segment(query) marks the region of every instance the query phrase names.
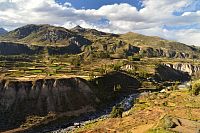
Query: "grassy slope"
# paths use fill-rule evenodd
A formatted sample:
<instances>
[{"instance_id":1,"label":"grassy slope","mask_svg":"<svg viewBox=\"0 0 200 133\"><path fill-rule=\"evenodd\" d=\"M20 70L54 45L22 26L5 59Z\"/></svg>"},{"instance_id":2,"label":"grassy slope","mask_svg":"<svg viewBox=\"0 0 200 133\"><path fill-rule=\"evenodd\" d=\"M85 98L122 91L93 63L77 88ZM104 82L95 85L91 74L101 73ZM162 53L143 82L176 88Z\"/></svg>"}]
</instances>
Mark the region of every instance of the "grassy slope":
<instances>
[{"instance_id":1,"label":"grassy slope","mask_svg":"<svg viewBox=\"0 0 200 133\"><path fill-rule=\"evenodd\" d=\"M164 94L159 93L155 93L145 96L141 96L132 109L128 112L124 113L124 114L123 118L111 118L101 121L94 123L89 124L84 127L79 129L74 132L83 133L87 133L106 132L133 133L135 132L140 133L170 133L174 131L170 130L172 131L162 128L159 128L158 124L162 118L166 115L168 115L174 117L187 119L197 121L195 120L200 120L200 96L195 97L191 96L190 96L188 92L172 91L173 92L163 93ZM172 129L175 130L179 130L177 129Z\"/></svg>"}]
</instances>

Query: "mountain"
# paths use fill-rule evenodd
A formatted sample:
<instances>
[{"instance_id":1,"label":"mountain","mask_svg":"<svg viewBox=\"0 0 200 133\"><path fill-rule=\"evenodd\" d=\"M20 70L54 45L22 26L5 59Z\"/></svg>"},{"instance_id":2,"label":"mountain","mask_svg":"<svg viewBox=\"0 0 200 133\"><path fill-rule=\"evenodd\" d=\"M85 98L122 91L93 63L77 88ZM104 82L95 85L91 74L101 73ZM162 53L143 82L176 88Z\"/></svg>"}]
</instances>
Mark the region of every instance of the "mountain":
<instances>
[{"instance_id":1,"label":"mountain","mask_svg":"<svg viewBox=\"0 0 200 133\"><path fill-rule=\"evenodd\" d=\"M62 27L57 27L49 25L36 25L30 24L16 29L4 35L1 39L2 40L6 41L19 42L37 45L44 45L63 46L69 45L73 43L80 46L90 44L90 41L85 38L82 36L78 35L73 32Z\"/></svg>"},{"instance_id":2,"label":"mountain","mask_svg":"<svg viewBox=\"0 0 200 133\"><path fill-rule=\"evenodd\" d=\"M83 36L84 36L93 42L89 50L93 49L89 52L99 51L103 51L108 53L112 56L110 57L119 58L123 58L128 56L137 55L151 57L157 57L178 58L198 58L199 56L199 52L198 48L186 45L186 44L181 43L173 41L163 39L163 38L152 36L147 36L136 33L131 32L124 34L112 34L108 33L99 35L90 34L90 36L84 32Z\"/></svg>"},{"instance_id":3,"label":"mountain","mask_svg":"<svg viewBox=\"0 0 200 133\"><path fill-rule=\"evenodd\" d=\"M127 43L132 44L134 44L134 46L140 47L141 50L140 51L147 56L151 57L154 56L161 56L172 58L191 58L195 57L199 55L199 50L195 47L191 46L181 43L164 39L159 37L153 36L147 36L135 33L130 32L125 34L120 35L120 37L119 38Z\"/></svg>"},{"instance_id":4,"label":"mountain","mask_svg":"<svg viewBox=\"0 0 200 133\"><path fill-rule=\"evenodd\" d=\"M0 35L3 35L7 33L8 31L7 32L4 28L0 28Z\"/></svg>"},{"instance_id":5,"label":"mountain","mask_svg":"<svg viewBox=\"0 0 200 133\"><path fill-rule=\"evenodd\" d=\"M62 48L59 50L52 50L54 54L77 53L84 53L84 58L93 57L102 57L125 58L129 56L137 55L149 57L158 57L179 58L199 58L199 50L197 47L189 46L185 44L173 41L163 39L163 38L152 36L148 36L142 35L137 33L129 32L125 34L117 34L107 33L93 29L87 29L80 26L77 26L71 29L67 29L62 27L58 27L49 25L37 25L31 24L21 27L9 32L3 36L0 37L0 41L18 42L27 45L27 44L31 45L57 47L65 47L64 49ZM69 46L71 48L65 48Z\"/></svg>"}]
</instances>

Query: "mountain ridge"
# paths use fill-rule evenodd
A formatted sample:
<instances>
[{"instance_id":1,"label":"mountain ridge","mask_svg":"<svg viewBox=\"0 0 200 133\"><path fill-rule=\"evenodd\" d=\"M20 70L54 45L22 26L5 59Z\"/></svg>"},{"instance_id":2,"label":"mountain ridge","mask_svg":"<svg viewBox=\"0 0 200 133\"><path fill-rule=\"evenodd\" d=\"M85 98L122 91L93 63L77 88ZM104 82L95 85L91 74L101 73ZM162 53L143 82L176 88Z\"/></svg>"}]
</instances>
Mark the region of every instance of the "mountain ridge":
<instances>
[{"instance_id":1,"label":"mountain ridge","mask_svg":"<svg viewBox=\"0 0 200 133\"><path fill-rule=\"evenodd\" d=\"M24 44L44 46L50 46L54 47L63 46L70 46L72 50L83 52L89 56L95 52L106 53L117 58L125 57L135 55L140 55L150 57L158 57L181 58L194 58L199 57L199 50L195 47L189 46L185 44L173 41L168 40L155 36L146 36L138 33L130 32L123 34L115 34L99 31L95 29L87 29L80 26L79 25L71 29L67 29L63 27L58 27L46 24L41 25L29 24L16 29L7 33L0 37L0 41L19 42ZM73 53L78 53L76 52L70 52Z\"/></svg>"}]
</instances>

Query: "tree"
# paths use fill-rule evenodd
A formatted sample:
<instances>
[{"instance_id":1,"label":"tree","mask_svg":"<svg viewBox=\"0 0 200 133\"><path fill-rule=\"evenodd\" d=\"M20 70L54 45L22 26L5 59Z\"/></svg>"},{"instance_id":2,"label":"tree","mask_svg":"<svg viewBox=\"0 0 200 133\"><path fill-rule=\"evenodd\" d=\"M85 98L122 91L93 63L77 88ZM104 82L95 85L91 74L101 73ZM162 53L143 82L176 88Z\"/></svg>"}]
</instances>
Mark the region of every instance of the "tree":
<instances>
[{"instance_id":1,"label":"tree","mask_svg":"<svg viewBox=\"0 0 200 133\"><path fill-rule=\"evenodd\" d=\"M89 74L89 79L92 80L95 78L95 75L93 71L92 70Z\"/></svg>"},{"instance_id":2,"label":"tree","mask_svg":"<svg viewBox=\"0 0 200 133\"><path fill-rule=\"evenodd\" d=\"M173 90L178 90L179 88L178 89L179 82L176 81L171 88Z\"/></svg>"},{"instance_id":3,"label":"tree","mask_svg":"<svg viewBox=\"0 0 200 133\"><path fill-rule=\"evenodd\" d=\"M140 61L140 57L138 56L128 56L128 60L131 61Z\"/></svg>"},{"instance_id":4,"label":"tree","mask_svg":"<svg viewBox=\"0 0 200 133\"><path fill-rule=\"evenodd\" d=\"M121 67L121 64L118 63L113 65L113 69L116 71L120 71Z\"/></svg>"},{"instance_id":5,"label":"tree","mask_svg":"<svg viewBox=\"0 0 200 133\"><path fill-rule=\"evenodd\" d=\"M81 64L81 58L78 56L75 57L71 59L71 64L75 66L76 67L80 66Z\"/></svg>"},{"instance_id":6,"label":"tree","mask_svg":"<svg viewBox=\"0 0 200 133\"><path fill-rule=\"evenodd\" d=\"M107 67L106 63L103 67L103 64L99 69L100 74L103 75L107 73Z\"/></svg>"},{"instance_id":7,"label":"tree","mask_svg":"<svg viewBox=\"0 0 200 133\"><path fill-rule=\"evenodd\" d=\"M200 81L196 81L196 82L192 84L192 88L191 91L192 95L195 95L196 96L200 94Z\"/></svg>"},{"instance_id":8,"label":"tree","mask_svg":"<svg viewBox=\"0 0 200 133\"><path fill-rule=\"evenodd\" d=\"M114 106L112 109L112 113L111 111L110 116L112 118L122 118L122 116L124 109L121 107Z\"/></svg>"}]
</instances>

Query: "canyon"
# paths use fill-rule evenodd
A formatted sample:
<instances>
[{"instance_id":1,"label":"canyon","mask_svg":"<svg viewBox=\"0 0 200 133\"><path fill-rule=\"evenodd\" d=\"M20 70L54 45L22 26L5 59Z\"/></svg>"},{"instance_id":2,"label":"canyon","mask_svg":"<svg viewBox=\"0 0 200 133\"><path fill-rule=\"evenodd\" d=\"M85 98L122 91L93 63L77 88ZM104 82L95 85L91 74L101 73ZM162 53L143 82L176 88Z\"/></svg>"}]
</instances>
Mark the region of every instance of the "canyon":
<instances>
[{"instance_id":1,"label":"canyon","mask_svg":"<svg viewBox=\"0 0 200 133\"><path fill-rule=\"evenodd\" d=\"M49 113L53 113L60 118L60 116L70 118L79 116L91 112L95 112L98 107L99 110L101 106L105 106L111 103L122 95L124 94L126 95L132 92L137 92L139 85L139 81L122 73L116 72L94 79L96 80L90 82L80 78L70 78L48 79L38 79L33 81L27 80L28 81L10 80L6 80L2 79L0 82L0 131L2 131L18 127L24 123L28 117L33 116L47 117ZM120 93L114 92L113 88L118 85L121 85ZM54 117L53 120L47 120L47 122L57 120ZM127 83L123 83L123 79L128 81ZM103 85L107 84L106 89Z\"/></svg>"}]
</instances>

